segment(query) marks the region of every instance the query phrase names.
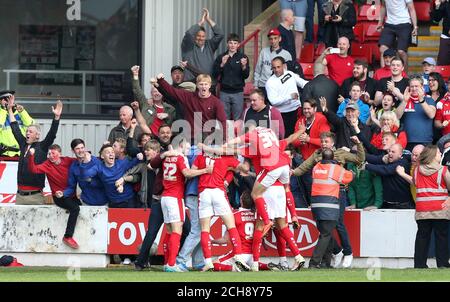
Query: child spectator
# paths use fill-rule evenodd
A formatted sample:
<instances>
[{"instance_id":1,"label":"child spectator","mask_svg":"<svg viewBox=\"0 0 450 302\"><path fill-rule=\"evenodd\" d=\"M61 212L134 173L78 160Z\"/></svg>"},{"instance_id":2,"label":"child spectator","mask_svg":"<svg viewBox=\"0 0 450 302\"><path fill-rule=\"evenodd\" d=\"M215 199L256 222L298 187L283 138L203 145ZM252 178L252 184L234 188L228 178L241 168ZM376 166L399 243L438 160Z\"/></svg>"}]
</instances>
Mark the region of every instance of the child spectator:
<instances>
[{"instance_id":1,"label":"child spectator","mask_svg":"<svg viewBox=\"0 0 450 302\"><path fill-rule=\"evenodd\" d=\"M357 82L353 82L350 88L350 99L345 99L340 105L336 114L339 117L344 117L344 113L348 104L351 103L355 103L358 105L360 113L359 118L361 122L365 124L367 121L370 115L370 109L368 105L364 102L361 100L362 92L361 85Z\"/></svg>"}]
</instances>

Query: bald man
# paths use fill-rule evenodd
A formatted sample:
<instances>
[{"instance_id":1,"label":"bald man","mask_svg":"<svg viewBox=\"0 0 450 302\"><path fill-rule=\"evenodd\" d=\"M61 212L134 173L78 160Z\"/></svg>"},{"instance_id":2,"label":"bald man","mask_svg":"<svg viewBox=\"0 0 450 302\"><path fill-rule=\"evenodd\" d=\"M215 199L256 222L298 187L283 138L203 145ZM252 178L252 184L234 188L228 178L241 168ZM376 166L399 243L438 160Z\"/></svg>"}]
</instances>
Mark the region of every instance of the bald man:
<instances>
[{"instance_id":1,"label":"bald man","mask_svg":"<svg viewBox=\"0 0 450 302\"><path fill-rule=\"evenodd\" d=\"M112 129L108 137L108 141L112 144L117 138L122 138L126 141L129 133L132 127L133 113L133 109L129 106L126 105L121 107L119 113L119 117L120 121L118 125ZM134 131L133 138L138 144L138 139L142 133L142 129L137 124Z\"/></svg>"},{"instance_id":2,"label":"bald man","mask_svg":"<svg viewBox=\"0 0 450 302\"><path fill-rule=\"evenodd\" d=\"M414 208L414 204L409 184L402 176L397 173L397 167L401 166L406 171L410 171L410 162L405 158L403 158L403 147L397 143L390 147L386 156L383 162L383 155L377 156L373 156L366 154L367 163L365 167L368 170L373 172L382 177L383 195L383 204L382 208L395 209L410 209Z\"/></svg>"}]
</instances>

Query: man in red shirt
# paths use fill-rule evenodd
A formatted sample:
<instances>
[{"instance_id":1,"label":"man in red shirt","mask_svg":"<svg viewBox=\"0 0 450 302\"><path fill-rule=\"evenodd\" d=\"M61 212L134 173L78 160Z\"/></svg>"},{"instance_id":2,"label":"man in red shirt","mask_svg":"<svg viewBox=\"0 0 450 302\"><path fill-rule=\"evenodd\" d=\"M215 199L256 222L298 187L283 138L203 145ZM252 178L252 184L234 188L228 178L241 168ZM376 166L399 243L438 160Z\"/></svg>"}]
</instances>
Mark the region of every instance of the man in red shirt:
<instances>
[{"instance_id":1,"label":"man in red shirt","mask_svg":"<svg viewBox=\"0 0 450 302\"><path fill-rule=\"evenodd\" d=\"M340 37L338 41L337 47L340 52L331 54L331 47L327 48L317 59L315 63L318 64L322 64L328 67L328 72L329 78L334 80L340 87L346 78L352 77L353 71L354 60L348 53L350 47L350 43L347 37Z\"/></svg>"},{"instance_id":2,"label":"man in red shirt","mask_svg":"<svg viewBox=\"0 0 450 302\"><path fill-rule=\"evenodd\" d=\"M250 268L241 257L242 249L240 238L236 227L234 217L226 195L225 182L226 175L230 169L240 169L247 172L249 169L248 165L242 164L233 156L229 156L215 157L211 155L198 155L193 164L193 169L201 168L209 165L213 167L211 175L204 175L199 178L199 215L201 227L201 245L205 260L205 265L202 271L210 271L214 269L211 257L210 226L211 216L220 216L228 230L233 246L234 260L237 267L241 270L248 271Z\"/></svg>"},{"instance_id":3,"label":"man in red shirt","mask_svg":"<svg viewBox=\"0 0 450 302\"><path fill-rule=\"evenodd\" d=\"M185 210L183 197L184 199L185 178L192 178L207 173L210 169L207 168L199 170L190 169L187 158L182 154L191 147L183 139L174 151L182 153L180 155L168 156L164 159L162 164L163 174L163 186L164 188L161 199L161 206L165 223L167 234L164 240L165 260L165 264L164 271L169 272L183 272L176 265L176 257L179 250Z\"/></svg>"},{"instance_id":4,"label":"man in red shirt","mask_svg":"<svg viewBox=\"0 0 450 302\"><path fill-rule=\"evenodd\" d=\"M384 60L385 66L380 68L376 70L373 76L373 79L377 81L381 80L383 78L389 77L392 75L391 70L390 64L392 59L397 56L397 52L393 49L388 49L384 51L382 55ZM405 71L402 72L402 77L407 78L407 75Z\"/></svg>"},{"instance_id":5,"label":"man in red shirt","mask_svg":"<svg viewBox=\"0 0 450 302\"><path fill-rule=\"evenodd\" d=\"M41 164L35 164L35 148L30 148L29 152L28 165L30 172L35 174L40 173L46 173L52 193L54 203L58 206L69 211L69 216L65 233L62 242L73 249L78 249L78 244L73 238L75 228L80 209L79 207L80 203L76 196L64 198L63 193L68 186L69 171L71 164L77 159L66 157L61 157L61 147L56 144L49 147L48 158Z\"/></svg>"}]
</instances>

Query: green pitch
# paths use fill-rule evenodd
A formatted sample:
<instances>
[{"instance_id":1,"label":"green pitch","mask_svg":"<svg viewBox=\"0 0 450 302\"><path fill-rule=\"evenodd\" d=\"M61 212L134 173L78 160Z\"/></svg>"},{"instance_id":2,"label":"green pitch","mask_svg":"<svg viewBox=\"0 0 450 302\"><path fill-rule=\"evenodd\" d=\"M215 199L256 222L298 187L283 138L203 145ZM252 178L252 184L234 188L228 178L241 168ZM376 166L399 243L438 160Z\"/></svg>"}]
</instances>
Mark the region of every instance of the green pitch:
<instances>
[{"instance_id":1,"label":"green pitch","mask_svg":"<svg viewBox=\"0 0 450 302\"><path fill-rule=\"evenodd\" d=\"M162 266L156 266L148 270L138 272L127 266L101 269L81 269L79 272L73 269L41 267L0 268L0 282L67 282L71 281L92 282L109 282L113 281L120 282L318 282L322 281L355 282L415 281L450 281L450 269L428 269L424 270L404 269L383 269L377 270L373 269L327 270L312 270L304 269L293 272L275 272L271 271L259 272L244 272L240 273L230 272L208 272L168 273L162 272Z\"/></svg>"}]
</instances>

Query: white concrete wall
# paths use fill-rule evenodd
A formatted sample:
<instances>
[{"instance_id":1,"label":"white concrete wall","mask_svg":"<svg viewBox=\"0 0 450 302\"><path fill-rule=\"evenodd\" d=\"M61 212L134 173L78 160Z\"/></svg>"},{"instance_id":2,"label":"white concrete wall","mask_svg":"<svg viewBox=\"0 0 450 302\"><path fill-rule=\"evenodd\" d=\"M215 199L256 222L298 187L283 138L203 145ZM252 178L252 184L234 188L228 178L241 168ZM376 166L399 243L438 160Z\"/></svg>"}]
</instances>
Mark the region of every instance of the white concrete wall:
<instances>
[{"instance_id":1,"label":"white concrete wall","mask_svg":"<svg viewBox=\"0 0 450 302\"><path fill-rule=\"evenodd\" d=\"M64 235L67 223L68 215L65 210L53 205L45 206L13 205L0 205L0 254L7 254L11 252L22 253L91 254L106 254L107 248L107 224L108 216L106 207L98 207L84 206L80 207L80 212L74 234L74 238L81 247L77 250L72 249L63 244L62 239Z\"/></svg>"}]
</instances>

